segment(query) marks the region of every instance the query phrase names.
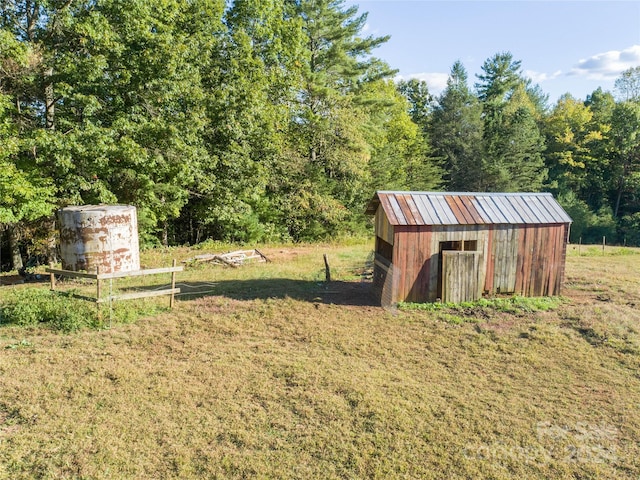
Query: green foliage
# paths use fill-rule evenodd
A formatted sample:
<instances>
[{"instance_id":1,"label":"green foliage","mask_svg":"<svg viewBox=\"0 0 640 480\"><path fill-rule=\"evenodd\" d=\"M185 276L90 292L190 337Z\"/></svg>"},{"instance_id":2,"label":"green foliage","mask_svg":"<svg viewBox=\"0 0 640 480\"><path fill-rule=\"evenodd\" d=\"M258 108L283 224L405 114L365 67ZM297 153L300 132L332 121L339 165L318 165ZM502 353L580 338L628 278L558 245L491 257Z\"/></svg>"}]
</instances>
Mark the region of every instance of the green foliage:
<instances>
[{"instance_id":1,"label":"green foliage","mask_svg":"<svg viewBox=\"0 0 640 480\"><path fill-rule=\"evenodd\" d=\"M616 83L619 101L599 88L583 102L566 95L548 112L546 94L522 74L521 62L505 51L486 59L473 92L461 61L453 65L446 90L435 100L424 81L411 79L392 84L393 69L372 54L389 37L365 35L366 13L340 0L176 0L86 0L74 1L3 2L0 28L0 223L25 230L25 222L39 222L52 228L51 211L67 204L124 203L138 207L142 246L196 243L208 238L239 242L296 241L364 234L371 224L361 213L374 190L535 191L545 188L560 196L575 195L572 204L582 233L590 237L602 235L633 239L634 217L640 210L640 113L637 100L638 69L626 70ZM53 233L42 228L45 239Z\"/></svg>"},{"instance_id":2,"label":"green foliage","mask_svg":"<svg viewBox=\"0 0 640 480\"><path fill-rule=\"evenodd\" d=\"M482 108L478 100L472 93L467 84L467 73L461 62L456 62L453 66L447 82L447 87L439 98L427 127L432 149L431 156L442 161L444 168L446 185L449 191L481 191L483 187L482 182L482 135L483 127L481 118Z\"/></svg>"},{"instance_id":3,"label":"green foliage","mask_svg":"<svg viewBox=\"0 0 640 480\"><path fill-rule=\"evenodd\" d=\"M573 221L570 232L570 242L577 243L582 239L582 243L601 243L603 236L607 238L607 243L615 243L618 239L616 228L617 225L610 208L604 207L597 212L593 212L585 202L579 199L573 192L569 191L568 193L559 195L558 200Z\"/></svg>"},{"instance_id":4,"label":"green foliage","mask_svg":"<svg viewBox=\"0 0 640 480\"><path fill-rule=\"evenodd\" d=\"M561 194L557 199L560 204L564 209L573 221L571 225L569 241L572 243L578 243L583 236L585 231L589 228L592 222L593 214L586 203L582 200L578 199L576 195L571 191Z\"/></svg>"},{"instance_id":5,"label":"green foliage","mask_svg":"<svg viewBox=\"0 0 640 480\"><path fill-rule=\"evenodd\" d=\"M625 216L621 219L620 230L620 237L627 245L636 246L640 246L640 211L633 214Z\"/></svg>"},{"instance_id":6,"label":"green foliage","mask_svg":"<svg viewBox=\"0 0 640 480\"><path fill-rule=\"evenodd\" d=\"M497 54L482 65L483 74L478 75L479 82L476 87L483 109L483 134L484 154L480 185L480 191L539 191L546 177L546 172L542 155L545 146L537 121L539 111L537 98L531 98L527 85L520 72L520 61L515 61L509 52Z\"/></svg>"},{"instance_id":7,"label":"green foliage","mask_svg":"<svg viewBox=\"0 0 640 480\"><path fill-rule=\"evenodd\" d=\"M379 81L372 83L363 89L363 95L370 101L369 120L366 131L367 142L370 146L371 156L369 163L369 170L371 174L371 190L437 190L441 185L442 169L433 158L428 155L428 146L424 126L412 119L418 106L411 104L412 100L405 100L402 93L403 85L395 86L389 81ZM412 84L408 84L403 88L408 88Z\"/></svg>"},{"instance_id":8,"label":"green foliage","mask_svg":"<svg viewBox=\"0 0 640 480\"><path fill-rule=\"evenodd\" d=\"M85 301L74 299L65 295L37 288L26 288L16 290L6 297L0 304L0 324L11 324L25 327L40 326L67 333L77 331L84 328L96 328L99 324L95 306Z\"/></svg>"}]
</instances>

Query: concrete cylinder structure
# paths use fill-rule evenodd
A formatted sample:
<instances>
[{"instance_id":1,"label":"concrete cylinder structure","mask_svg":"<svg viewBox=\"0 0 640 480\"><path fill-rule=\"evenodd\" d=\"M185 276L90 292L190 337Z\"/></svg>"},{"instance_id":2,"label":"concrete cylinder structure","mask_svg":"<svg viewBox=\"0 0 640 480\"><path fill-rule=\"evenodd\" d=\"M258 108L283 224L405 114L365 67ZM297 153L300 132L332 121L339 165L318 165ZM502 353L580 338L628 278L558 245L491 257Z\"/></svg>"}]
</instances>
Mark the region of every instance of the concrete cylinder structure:
<instances>
[{"instance_id":1,"label":"concrete cylinder structure","mask_svg":"<svg viewBox=\"0 0 640 480\"><path fill-rule=\"evenodd\" d=\"M95 272L98 268L100 273L126 272L140 270L139 246L136 207L127 205L89 205L85 206L71 206L60 209L58 213L62 266L64 270Z\"/></svg>"}]
</instances>

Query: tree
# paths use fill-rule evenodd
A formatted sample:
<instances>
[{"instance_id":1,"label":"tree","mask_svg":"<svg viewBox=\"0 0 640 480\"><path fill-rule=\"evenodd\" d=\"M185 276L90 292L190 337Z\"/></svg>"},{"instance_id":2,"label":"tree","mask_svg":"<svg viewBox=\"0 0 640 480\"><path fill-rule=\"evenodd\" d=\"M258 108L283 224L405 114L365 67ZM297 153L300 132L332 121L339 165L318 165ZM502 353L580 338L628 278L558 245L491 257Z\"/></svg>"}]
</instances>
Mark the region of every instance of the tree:
<instances>
[{"instance_id":1,"label":"tree","mask_svg":"<svg viewBox=\"0 0 640 480\"><path fill-rule=\"evenodd\" d=\"M481 106L469 88L467 82L467 73L461 62L457 60L452 67L450 75L447 81L447 87L438 99L433 111L428 129L432 150L431 154L434 158L441 159L444 165L446 186L449 191L478 191L483 188L482 177L482 133Z\"/></svg>"},{"instance_id":2,"label":"tree","mask_svg":"<svg viewBox=\"0 0 640 480\"><path fill-rule=\"evenodd\" d=\"M281 165L285 156L284 143L293 102L300 87L300 60L302 49L302 36L300 21L294 17L293 7L281 1L238 0L225 12L224 48L212 52L212 67L206 76L209 89L207 100L207 115L210 127L204 135L210 159L198 180L197 194L192 196L183 221L194 222L200 226L190 236L191 241L197 240L202 234L230 240L249 241L286 239L288 235L282 217L277 211L277 198L282 192L280 171L286 175L287 169Z\"/></svg>"},{"instance_id":3,"label":"tree","mask_svg":"<svg viewBox=\"0 0 640 480\"><path fill-rule=\"evenodd\" d=\"M55 179L59 204L106 202L132 203L138 207L142 234L146 239L160 227L164 243L168 242L169 221L178 215L187 198L187 190L193 183L198 164L205 159L199 133L204 127L199 62L213 38L211 31L221 20L206 16L222 12L223 1L158 1L154 2L110 0L72 2L35 0L22 2L5 2L3 20L18 41L28 45L39 54L39 66L32 76L24 76L11 93L19 111L23 142L19 156L25 161L35 163L42 176ZM193 32L195 24L208 30Z\"/></svg>"},{"instance_id":4,"label":"tree","mask_svg":"<svg viewBox=\"0 0 640 480\"><path fill-rule=\"evenodd\" d=\"M539 130L537 119L539 112L537 98L532 99L527 90L527 83L520 75L520 61L514 61L511 53L500 53L485 62L482 67L484 73L477 76L480 82L475 84L483 109L483 132L484 154L482 174L481 190L494 191L535 191L540 189L546 176L542 154L544 147L544 140Z\"/></svg>"},{"instance_id":5,"label":"tree","mask_svg":"<svg viewBox=\"0 0 640 480\"><path fill-rule=\"evenodd\" d=\"M620 100L623 101L640 102L640 66L636 66L625 70L615 82L614 87L619 96Z\"/></svg>"},{"instance_id":6,"label":"tree","mask_svg":"<svg viewBox=\"0 0 640 480\"><path fill-rule=\"evenodd\" d=\"M20 161L18 155L21 145L20 131L16 106L11 95L4 93L11 90L15 82L30 69L30 62L34 56L33 52L25 45L16 40L8 30L0 30L0 173L0 226L8 228L13 268L18 269L22 268L22 260L18 246L19 236L19 222L30 221L50 214L54 207L53 198L54 189L51 181L42 177L32 163Z\"/></svg>"},{"instance_id":7,"label":"tree","mask_svg":"<svg viewBox=\"0 0 640 480\"><path fill-rule=\"evenodd\" d=\"M622 102L617 104L613 111L610 137L611 141L611 152L610 156L612 175L613 205L613 213L616 218L626 213L635 213L628 210L630 205L623 205L622 200L625 195L629 196L626 203L632 202L638 205L638 194L640 190L640 104L632 102Z\"/></svg>"},{"instance_id":8,"label":"tree","mask_svg":"<svg viewBox=\"0 0 640 480\"><path fill-rule=\"evenodd\" d=\"M390 76L393 72L383 63L371 56L372 50L386 41L388 37L360 37L367 14L358 15L356 6L345 8L342 0L298 0L294 2L297 16L301 19L306 46L302 59L302 85L297 96L299 103L292 112L287 145L286 178L280 190L284 193L279 208L288 220L290 234L295 239L316 237L332 233L353 215L360 215L367 197L368 173L367 163L369 156L364 129L368 119L360 93L367 84Z\"/></svg>"},{"instance_id":9,"label":"tree","mask_svg":"<svg viewBox=\"0 0 640 480\"><path fill-rule=\"evenodd\" d=\"M426 132L434 100L428 89L427 82L412 78L408 80L401 80L397 86L399 92L406 98L409 103L409 114L413 122Z\"/></svg>"},{"instance_id":10,"label":"tree","mask_svg":"<svg viewBox=\"0 0 640 480\"><path fill-rule=\"evenodd\" d=\"M612 181L609 155L610 149L610 135L613 112L615 105L615 99L611 93L603 91L601 87L588 95L585 101L585 106L589 108L592 113L592 117L588 127L591 132L600 132L599 136L593 138L588 145L591 156L596 160L585 165L585 183L582 198L593 211L598 211L607 206L611 206L609 190Z\"/></svg>"},{"instance_id":11,"label":"tree","mask_svg":"<svg viewBox=\"0 0 640 480\"><path fill-rule=\"evenodd\" d=\"M363 92L366 97L376 98L368 112L370 120L367 129L367 142L370 146L371 156L369 163L369 169L371 173L371 190L433 190L440 187L442 174L441 168L428 154L428 144L422 129L412 118L411 112L415 112L414 106L398 91L398 87L391 81L379 81L370 84Z\"/></svg>"},{"instance_id":12,"label":"tree","mask_svg":"<svg viewBox=\"0 0 640 480\"><path fill-rule=\"evenodd\" d=\"M600 141L603 137L601 130L593 130L596 125L592 122L593 114L589 106L582 102L575 99L567 93L560 98L545 123L545 129L547 140L546 160L549 171L550 186L557 192L573 191L581 199L585 198L587 186L587 173L593 169L592 164L598 161L593 152L594 142Z\"/></svg>"}]
</instances>

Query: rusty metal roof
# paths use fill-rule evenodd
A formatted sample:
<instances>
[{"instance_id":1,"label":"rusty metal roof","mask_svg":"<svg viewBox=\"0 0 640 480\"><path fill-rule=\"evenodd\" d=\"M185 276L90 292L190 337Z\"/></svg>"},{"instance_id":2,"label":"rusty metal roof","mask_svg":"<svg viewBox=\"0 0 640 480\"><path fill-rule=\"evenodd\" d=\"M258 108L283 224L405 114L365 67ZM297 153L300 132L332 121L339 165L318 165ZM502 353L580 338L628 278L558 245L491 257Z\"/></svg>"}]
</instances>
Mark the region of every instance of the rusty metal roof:
<instances>
[{"instance_id":1,"label":"rusty metal roof","mask_svg":"<svg viewBox=\"0 0 640 480\"><path fill-rule=\"evenodd\" d=\"M379 204L382 206L391 225L458 225L481 224L548 224L571 223L571 219L550 193L468 193L377 191L366 209L367 214L375 214Z\"/></svg>"}]
</instances>

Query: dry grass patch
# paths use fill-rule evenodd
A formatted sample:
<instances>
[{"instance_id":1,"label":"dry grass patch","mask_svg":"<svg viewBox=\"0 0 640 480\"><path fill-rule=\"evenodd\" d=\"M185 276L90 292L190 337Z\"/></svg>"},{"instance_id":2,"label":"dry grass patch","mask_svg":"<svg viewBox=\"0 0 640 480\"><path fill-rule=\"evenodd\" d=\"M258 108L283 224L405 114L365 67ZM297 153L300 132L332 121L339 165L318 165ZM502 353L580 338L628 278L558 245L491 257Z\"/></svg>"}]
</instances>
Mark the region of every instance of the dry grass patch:
<instances>
[{"instance_id":1,"label":"dry grass patch","mask_svg":"<svg viewBox=\"0 0 640 480\"><path fill-rule=\"evenodd\" d=\"M42 329L0 328L0 478L470 478L636 478L640 469L640 361L637 311L629 304L637 301L640 256L568 257L566 301L550 312L490 313L474 322L451 323L428 311L388 311L376 306L351 269L367 257L369 246L309 246L297 253L292 247L267 249L274 262L235 270L203 266L185 272L179 281L193 287L172 311L101 331L87 330L71 335L54 334ZM338 281L324 286L322 255L329 252Z\"/></svg>"}]
</instances>

